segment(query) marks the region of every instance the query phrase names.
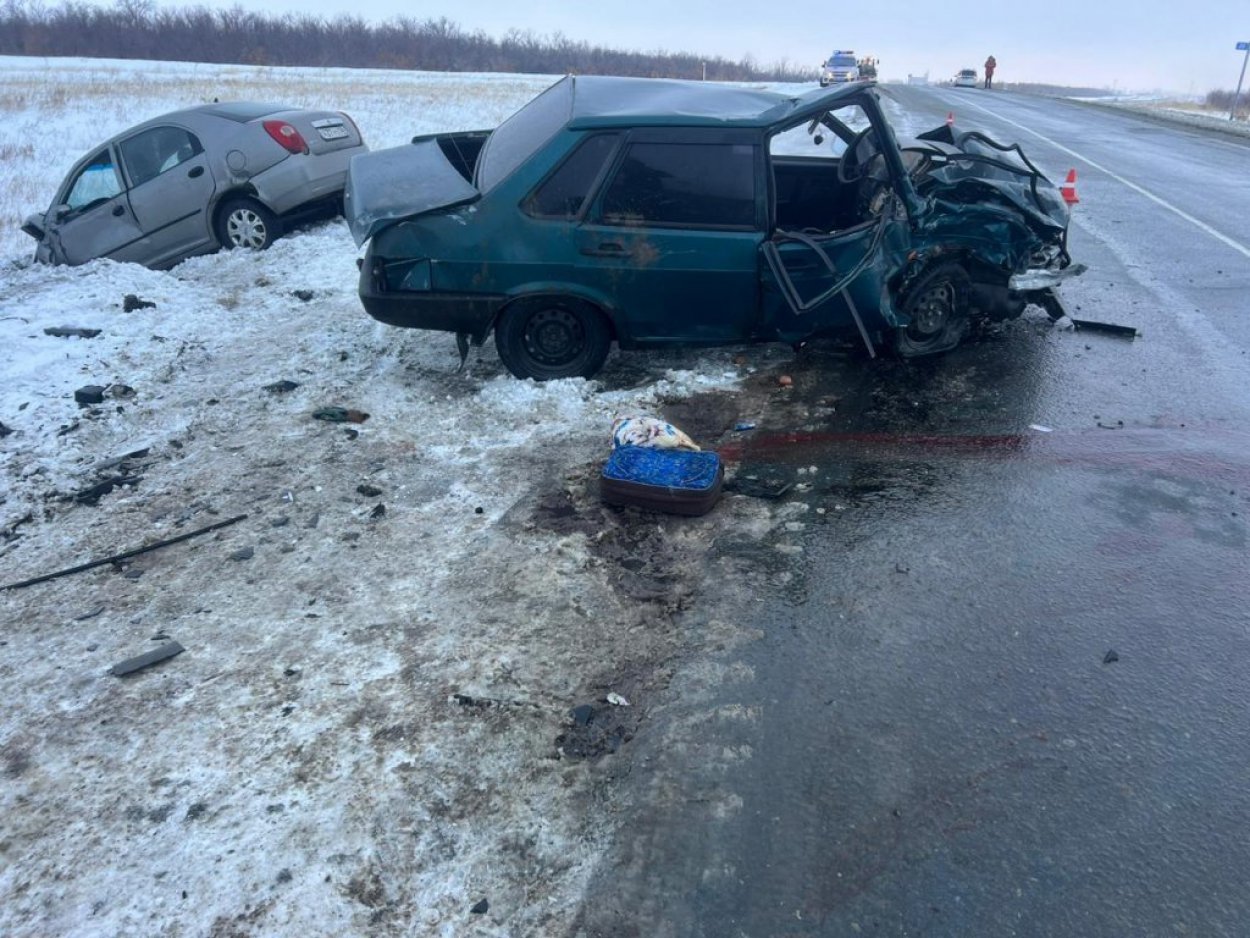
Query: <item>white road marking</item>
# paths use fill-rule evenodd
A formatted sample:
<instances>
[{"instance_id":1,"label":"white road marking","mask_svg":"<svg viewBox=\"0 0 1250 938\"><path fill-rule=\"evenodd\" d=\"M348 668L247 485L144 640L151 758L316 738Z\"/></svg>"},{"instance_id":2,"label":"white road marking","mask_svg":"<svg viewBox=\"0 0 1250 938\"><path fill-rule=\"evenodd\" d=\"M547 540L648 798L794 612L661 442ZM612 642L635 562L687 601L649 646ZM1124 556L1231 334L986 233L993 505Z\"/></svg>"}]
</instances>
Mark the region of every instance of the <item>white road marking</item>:
<instances>
[{"instance_id":1,"label":"white road marking","mask_svg":"<svg viewBox=\"0 0 1250 938\"><path fill-rule=\"evenodd\" d=\"M974 102L968 101L965 103L986 113L995 118L1031 134L1063 152L1081 161L1142 195L1197 227L1202 231L1250 259L1250 248L1234 240L1202 221L1137 184L1110 170L1091 159L1073 150L1022 124L1002 116Z\"/></svg>"}]
</instances>

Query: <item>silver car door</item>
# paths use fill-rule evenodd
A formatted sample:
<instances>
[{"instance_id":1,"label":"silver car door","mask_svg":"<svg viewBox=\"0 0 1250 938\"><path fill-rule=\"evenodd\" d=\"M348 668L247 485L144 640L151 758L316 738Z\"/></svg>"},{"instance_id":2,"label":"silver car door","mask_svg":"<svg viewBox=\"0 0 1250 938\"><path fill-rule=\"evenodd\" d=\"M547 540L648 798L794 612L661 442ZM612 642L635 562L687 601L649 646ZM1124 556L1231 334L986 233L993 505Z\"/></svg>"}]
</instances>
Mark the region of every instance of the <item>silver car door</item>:
<instances>
[{"instance_id":1,"label":"silver car door","mask_svg":"<svg viewBox=\"0 0 1250 938\"><path fill-rule=\"evenodd\" d=\"M46 234L51 261L76 265L100 257L109 257L116 260L136 260L135 253L141 250L142 233L130 209L122 180L111 148L105 148L79 164L63 187L57 202L48 212Z\"/></svg>"},{"instance_id":2,"label":"silver car door","mask_svg":"<svg viewBox=\"0 0 1250 938\"><path fill-rule=\"evenodd\" d=\"M180 126L164 125L151 128L124 140L118 145L126 177L130 184L130 205L147 245L146 263L154 267L173 262L215 244L208 209L216 185L198 137Z\"/></svg>"}]
</instances>

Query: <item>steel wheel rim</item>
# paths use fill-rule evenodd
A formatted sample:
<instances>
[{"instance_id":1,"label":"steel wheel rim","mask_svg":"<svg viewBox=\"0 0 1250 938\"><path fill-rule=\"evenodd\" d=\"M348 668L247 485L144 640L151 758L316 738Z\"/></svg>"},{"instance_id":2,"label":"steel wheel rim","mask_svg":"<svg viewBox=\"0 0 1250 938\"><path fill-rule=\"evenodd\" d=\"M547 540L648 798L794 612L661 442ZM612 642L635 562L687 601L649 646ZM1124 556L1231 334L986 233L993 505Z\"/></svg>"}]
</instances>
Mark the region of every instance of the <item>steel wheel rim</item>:
<instances>
[{"instance_id":1,"label":"steel wheel rim","mask_svg":"<svg viewBox=\"0 0 1250 938\"><path fill-rule=\"evenodd\" d=\"M929 287L918 298L911 311L911 320L907 331L915 337L926 338L940 334L952 319L956 306L956 294L955 285L947 279Z\"/></svg>"},{"instance_id":2,"label":"steel wheel rim","mask_svg":"<svg viewBox=\"0 0 1250 938\"><path fill-rule=\"evenodd\" d=\"M227 217L227 234L230 241L236 246L248 248L259 249L264 246L268 234L266 224L259 214L251 209L236 209Z\"/></svg>"},{"instance_id":3,"label":"steel wheel rim","mask_svg":"<svg viewBox=\"0 0 1250 938\"><path fill-rule=\"evenodd\" d=\"M562 308L548 308L535 313L527 320L523 338L525 349L533 360L547 366L563 365L575 359L584 346L586 338L584 329L579 319L574 313Z\"/></svg>"}]
</instances>

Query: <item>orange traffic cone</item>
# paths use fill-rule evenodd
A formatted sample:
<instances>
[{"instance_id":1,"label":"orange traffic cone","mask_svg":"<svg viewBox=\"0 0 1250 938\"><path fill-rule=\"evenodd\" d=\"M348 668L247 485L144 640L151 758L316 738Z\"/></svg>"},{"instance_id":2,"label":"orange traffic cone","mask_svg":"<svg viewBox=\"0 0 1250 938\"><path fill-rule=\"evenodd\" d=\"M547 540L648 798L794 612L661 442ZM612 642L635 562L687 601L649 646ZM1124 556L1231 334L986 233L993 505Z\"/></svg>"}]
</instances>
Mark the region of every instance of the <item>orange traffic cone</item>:
<instances>
[{"instance_id":1,"label":"orange traffic cone","mask_svg":"<svg viewBox=\"0 0 1250 938\"><path fill-rule=\"evenodd\" d=\"M1077 204L1080 201L1075 189L1076 179L1076 174L1075 169L1070 169L1065 181L1060 187L1060 193L1063 199L1069 206Z\"/></svg>"},{"instance_id":2,"label":"orange traffic cone","mask_svg":"<svg viewBox=\"0 0 1250 938\"><path fill-rule=\"evenodd\" d=\"M948 114L945 122L947 126L953 126L955 120L953 112L948 112Z\"/></svg>"}]
</instances>

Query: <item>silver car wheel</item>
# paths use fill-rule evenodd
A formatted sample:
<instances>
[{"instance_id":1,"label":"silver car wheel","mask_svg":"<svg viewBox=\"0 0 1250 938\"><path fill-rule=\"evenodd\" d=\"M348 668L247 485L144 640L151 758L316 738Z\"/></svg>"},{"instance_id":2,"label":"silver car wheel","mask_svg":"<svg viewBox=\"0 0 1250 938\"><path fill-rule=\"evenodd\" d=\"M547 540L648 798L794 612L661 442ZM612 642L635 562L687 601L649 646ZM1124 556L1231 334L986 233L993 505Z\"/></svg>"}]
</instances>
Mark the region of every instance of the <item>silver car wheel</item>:
<instances>
[{"instance_id":1,"label":"silver car wheel","mask_svg":"<svg viewBox=\"0 0 1250 938\"><path fill-rule=\"evenodd\" d=\"M269 233L264 219L250 207L238 207L227 216L226 228L228 237L233 246L260 250L268 244Z\"/></svg>"}]
</instances>

